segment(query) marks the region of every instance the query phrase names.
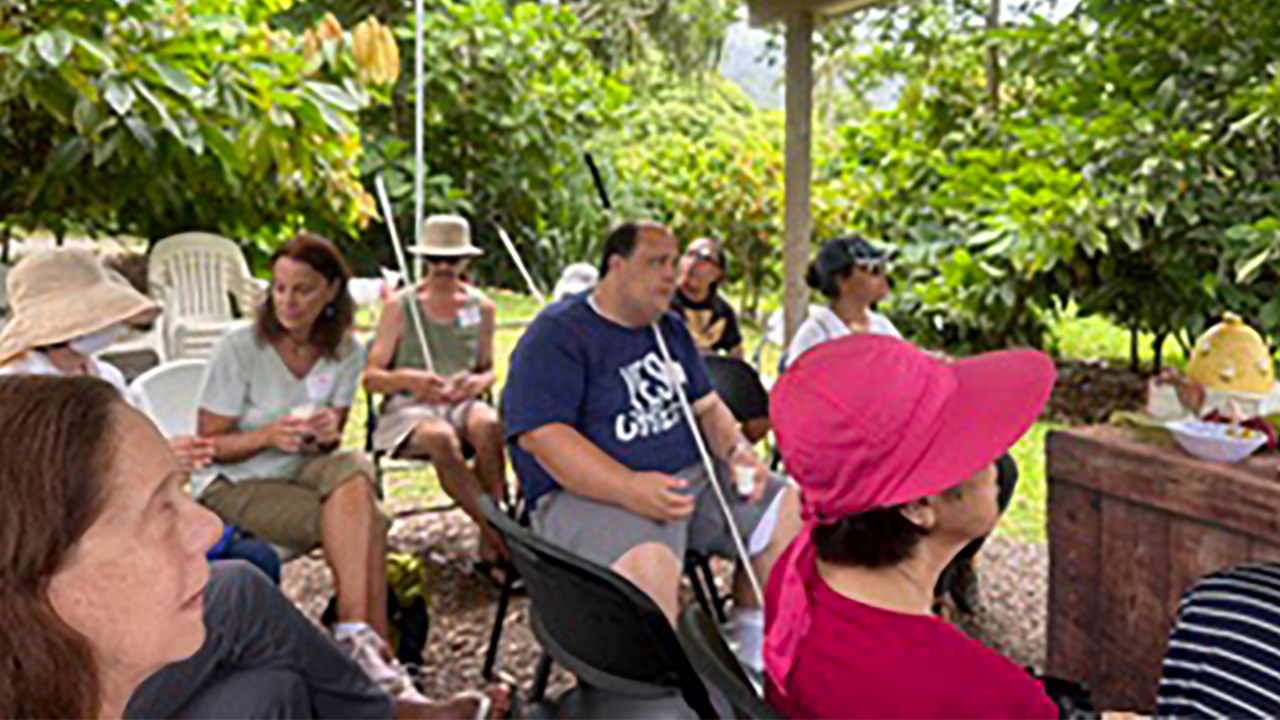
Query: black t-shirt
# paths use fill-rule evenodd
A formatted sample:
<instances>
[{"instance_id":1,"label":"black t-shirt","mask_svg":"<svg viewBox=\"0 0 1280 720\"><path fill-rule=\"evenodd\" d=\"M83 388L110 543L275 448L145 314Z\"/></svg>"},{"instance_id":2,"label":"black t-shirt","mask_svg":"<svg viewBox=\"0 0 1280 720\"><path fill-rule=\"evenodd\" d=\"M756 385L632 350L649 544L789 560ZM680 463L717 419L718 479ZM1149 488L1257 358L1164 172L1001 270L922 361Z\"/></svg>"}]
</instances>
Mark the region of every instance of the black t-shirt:
<instances>
[{"instance_id":1,"label":"black t-shirt","mask_svg":"<svg viewBox=\"0 0 1280 720\"><path fill-rule=\"evenodd\" d=\"M671 302L671 309L677 312L684 320L700 351L705 354L721 352L726 353L741 345L743 340L738 324L735 312L728 302L714 292L701 302L696 302L686 298L678 288Z\"/></svg>"}]
</instances>

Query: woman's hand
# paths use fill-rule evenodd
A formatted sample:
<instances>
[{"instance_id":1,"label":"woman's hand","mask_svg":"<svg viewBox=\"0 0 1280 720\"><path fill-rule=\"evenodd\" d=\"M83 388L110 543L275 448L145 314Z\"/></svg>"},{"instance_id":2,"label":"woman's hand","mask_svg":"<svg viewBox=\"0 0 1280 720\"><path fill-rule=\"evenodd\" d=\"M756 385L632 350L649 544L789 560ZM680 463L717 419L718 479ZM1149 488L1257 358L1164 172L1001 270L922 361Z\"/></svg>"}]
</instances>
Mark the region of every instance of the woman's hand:
<instances>
[{"instance_id":1,"label":"woman's hand","mask_svg":"<svg viewBox=\"0 0 1280 720\"><path fill-rule=\"evenodd\" d=\"M313 441L309 444L314 444L316 436L315 432L311 429L308 421L293 417L286 417L264 428L268 435L271 447L287 454L301 454L309 443L307 441L308 436Z\"/></svg>"},{"instance_id":2,"label":"woman's hand","mask_svg":"<svg viewBox=\"0 0 1280 720\"><path fill-rule=\"evenodd\" d=\"M341 442L342 432L338 422L338 415L336 410L327 407L318 409L308 422L308 426L315 437L315 445L322 447L335 445Z\"/></svg>"},{"instance_id":3,"label":"woman's hand","mask_svg":"<svg viewBox=\"0 0 1280 720\"><path fill-rule=\"evenodd\" d=\"M176 456L181 470L188 473L203 469L214 460L214 442L213 438L191 437L182 437L170 439L170 446Z\"/></svg>"}]
</instances>

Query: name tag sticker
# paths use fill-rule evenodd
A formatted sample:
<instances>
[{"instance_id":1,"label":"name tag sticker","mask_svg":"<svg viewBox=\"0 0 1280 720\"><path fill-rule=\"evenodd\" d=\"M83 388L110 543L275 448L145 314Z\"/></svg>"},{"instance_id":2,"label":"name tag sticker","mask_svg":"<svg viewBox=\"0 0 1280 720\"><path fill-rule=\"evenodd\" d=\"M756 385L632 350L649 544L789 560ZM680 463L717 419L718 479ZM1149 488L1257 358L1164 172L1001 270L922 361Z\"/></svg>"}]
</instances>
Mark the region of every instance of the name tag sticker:
<instances>
[{"instance_id":1,"label":"name tag sticker","mask_svg":"<svg viewBox=\"0 0 1280 720\"><path fill-rule=\"evenodd\" d=\"M334 389L335 383L335 378L333 374L327 372L314 375L307 378L306 383L306 387L309 399L315 402L320 402L327 401L330 397Z\"/></svg>"},{"instance_id":2,"label":"name tag sticker","mask_svg":"<svg viewBox=\"0 0 1280 720\"><path fill-rule=\"evenodd\" d=\"M480 309L475 307L461 309L458 314L459 325L464 328L474 327L480 324L482 319L482 315Z\"/></svg>"}]
</instances>

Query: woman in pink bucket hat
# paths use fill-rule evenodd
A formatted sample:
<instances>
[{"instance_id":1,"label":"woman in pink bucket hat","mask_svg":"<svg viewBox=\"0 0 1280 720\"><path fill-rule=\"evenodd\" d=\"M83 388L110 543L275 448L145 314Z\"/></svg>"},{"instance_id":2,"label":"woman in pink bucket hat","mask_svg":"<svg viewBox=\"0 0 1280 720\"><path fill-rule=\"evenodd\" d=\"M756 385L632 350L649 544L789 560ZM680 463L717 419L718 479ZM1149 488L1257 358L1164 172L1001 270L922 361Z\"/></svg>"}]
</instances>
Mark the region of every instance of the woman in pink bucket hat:
<instances>
[{"instance_id":1,"label":"woman in pink bucket hat","mask_svg":"<svg viewBox=\"0 0 1280 720\"><path fill-rule=\"evenodd\" d=\"M1027 351L998 352L958 361L938 359L890 336L854 335L824 344L801 356L774 386L770 414L789 473L802 489L805 528L774 567L767 587L765 657L768 698L789 717L952 718L1053 718L1058 712L1035 679L931 613L934 586L942 570L968 542L991 531L997 518L995 461L1032 425L1049 396L1056 374L1052 361L1042 353Z\"/></svg>"}]
</instances>

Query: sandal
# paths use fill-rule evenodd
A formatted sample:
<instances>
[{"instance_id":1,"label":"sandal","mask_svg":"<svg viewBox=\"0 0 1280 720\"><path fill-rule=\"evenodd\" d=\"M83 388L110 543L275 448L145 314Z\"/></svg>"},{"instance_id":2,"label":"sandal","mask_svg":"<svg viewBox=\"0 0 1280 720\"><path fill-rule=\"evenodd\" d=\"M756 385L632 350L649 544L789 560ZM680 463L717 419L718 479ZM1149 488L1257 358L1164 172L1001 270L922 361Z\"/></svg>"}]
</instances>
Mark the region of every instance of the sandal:
<instances>
[{"instance_id":1,"label":"sandal","mask_svg":"<svg viewBox=\"0 0 1280 720\"><path fill-rule=\"evenodd\" d=\"M507 690L508 698L508 709L502 718L517 718L522 716L518 685L512 677L500 672L496 677L497 682L489 687L499 687ZM488 691L474 690L468 690L454 696L454 700L464 699L477 701L477 711L474 716L476 720L488 720L493 707L493 700Z\"/></svg>"}]
</instances>

